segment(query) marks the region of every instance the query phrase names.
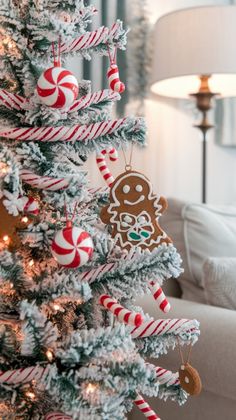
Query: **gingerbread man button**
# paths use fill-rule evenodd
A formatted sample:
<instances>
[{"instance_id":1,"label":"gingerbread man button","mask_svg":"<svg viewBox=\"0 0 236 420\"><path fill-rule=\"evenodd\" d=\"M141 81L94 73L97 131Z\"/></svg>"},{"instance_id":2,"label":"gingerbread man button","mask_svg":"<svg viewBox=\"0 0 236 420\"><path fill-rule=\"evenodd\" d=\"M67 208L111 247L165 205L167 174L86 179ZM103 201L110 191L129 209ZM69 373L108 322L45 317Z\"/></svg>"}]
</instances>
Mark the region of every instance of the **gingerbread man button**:
<instances>
[{"instance_id":1,"label":"gingerbread man button","mask_svg":"<svg viewBox=\"0 0 236 420\"><path fill-rule=\"evenodd\" d=\"M162 243L168 243L173 242L161 228L158 223L158 219L167 207L167 200L163 197L157 197L153 192L151 183L144 175L136 171L130 170L118 176L113 183L110 192L110 204L101 210L101 219L104 223L112 225L112 236L120 247L129 250L134 247L139 247L143 249L148 249L151 251Z\"/></svg>"}]
</instances>

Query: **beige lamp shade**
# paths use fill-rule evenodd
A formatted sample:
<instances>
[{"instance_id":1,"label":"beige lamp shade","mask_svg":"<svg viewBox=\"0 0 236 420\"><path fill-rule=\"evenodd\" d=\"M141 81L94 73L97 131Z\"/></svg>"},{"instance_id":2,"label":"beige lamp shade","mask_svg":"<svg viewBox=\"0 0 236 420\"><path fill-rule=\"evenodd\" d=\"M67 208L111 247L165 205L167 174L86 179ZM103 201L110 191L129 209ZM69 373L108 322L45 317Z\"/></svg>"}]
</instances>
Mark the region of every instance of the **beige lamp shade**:
<instances>
[{"instance_id":1,"label":"beige lamp shade","mask_svg":"<svg viewBox=\"0 0 236 420\"><path fill-rule=\"evenodd\" d=\"M164 16L157 21L155 26L153 59L152 80L151 90L156 93L165 96L181 98L188 97L190 93L197 92L200 84L199 79L199 75L212 75L209 84L211 91L218 92L224 96L236 96L236 6L230 5L226 6L219 6L199 7L177 11Z\"/></svg>"}]
</instances>

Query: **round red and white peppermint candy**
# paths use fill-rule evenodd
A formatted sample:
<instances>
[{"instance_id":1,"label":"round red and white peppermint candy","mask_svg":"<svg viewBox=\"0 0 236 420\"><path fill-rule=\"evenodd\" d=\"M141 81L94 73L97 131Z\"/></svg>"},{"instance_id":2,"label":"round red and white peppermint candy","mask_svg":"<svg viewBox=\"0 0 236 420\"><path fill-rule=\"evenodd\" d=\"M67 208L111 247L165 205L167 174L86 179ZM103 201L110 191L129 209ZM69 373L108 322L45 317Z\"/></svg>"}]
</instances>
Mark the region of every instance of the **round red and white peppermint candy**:
<instances>
[{"instance_id":1,"label":"round red and white peppermint candy","mask_svg":"<svg viewBox=\"0 0 236 420\"><path fill-rule=\"evenodd\" d=\"M32 197L25 197L23 198L24 204L24 212L30 214L34 215L38 215L39 213L39 204L37 200L36 200Z\"/></svg>"},{"instance_id":2,"label":"round red and white peppermint candy","mask_svg":"<svg viewBox=\"0 0 236 420\"><path fill-rule=\"evenodd\" d=\"M71 106L74 101L78 95L78 84L77 80L73 74L69 71L61 67L56 66L48 69L43 72L38 81L37 86L37 92L42 102L46 105L53 108L65 108Z\"/></svg>"},{"instance_id":3,"label":"round red and white peppermint candy","mask_svg":"<svg viewBox=\"0 0 236 420\"><path fill-rule=\"evenodd\" d=\"M54 257L59 264L65 267L70 268L74 268L82 266L88 262L91 258L93 253L94 248L93 243L91 237L87 232L76 226L72 226L69 222L66 227L58 231L55 236L51 246L51 250Z\"/></svg>"}]
</instances>

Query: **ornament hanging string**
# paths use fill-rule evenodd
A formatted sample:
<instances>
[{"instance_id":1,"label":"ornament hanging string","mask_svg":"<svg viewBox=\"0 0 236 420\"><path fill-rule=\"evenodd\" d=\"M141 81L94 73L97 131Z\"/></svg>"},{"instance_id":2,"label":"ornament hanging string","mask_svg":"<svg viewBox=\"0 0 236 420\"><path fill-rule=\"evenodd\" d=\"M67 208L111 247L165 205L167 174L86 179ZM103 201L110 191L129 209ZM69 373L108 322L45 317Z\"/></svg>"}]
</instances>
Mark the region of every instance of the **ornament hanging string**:
<instances>
[{"instance_id":1,"label":"ornament hanging string","mask_svg":"<svg viewBox=\"0 0 236 420\"><path fill-rule=\"evenodd\" d=\"M117 50L117 46L114 47L114 53L112 58L112 56L108 42L107 44L106 42L108 53L110 64L116 64Z\"/></svg>"},{"instance_id":2,"label":"ornament hanging string","mask_svg":"<svg viewBox=\"0 0 236 420\"><path fill-rule=\"evenodd\" d=\"M129 163L126 157L126 155L123 147L122 146L122 151L125 164L125 170L128 171L132 170L132 166L133 150L133 146L134 146L132 143L131 148L129 160Z\"/></svg>"},{"instance_id":3,"label":"ornament hanging string","mask_svg":"<svg viewBox=\"0 0 236 420\"><path fill-rule=\"evenodd\" d=\"M77 205L78 204L76 201L74 208L71 219L69 221L67 207L66 200L64 203L64 212L66 220L66 223L67 225L72 223L75 217Z\"/></svg>"},{"instance_id":4,"label":"ornament hanging string","mask_svg":"<svg viewBox=\"0 0 236 420\"><path fill-rule=\"evenodd\" d=\"M202 386L201 379L197 370L190 365L190 356L192 348L191 344L189 346L186 363L184 360L183 352L182 352L180 347L179 338L177 338L178 342L178 347L181 360L181 366L179 370L179 377L180 385L184 391L191 395L199 395L202 389Z\"/></svg>"},{"instance_id":5,"label":"ornament hanging string","mask_svg":"<svg viewBox=\"0 0 236 420\"><path fill-rule=\"evenodd\" d=\"M56 56L55 45L53 41L52 43L52 50L53 56L54 66L59 67L61 66L61 36L59 36L58 45L58 50L57 59Z\"/></svg>"},{"instance_id":6,"label":"ornament hanging string","mask_svg":"<svg viewBox=\"0 0 236 420\"><path fill-rule=\"evenodd\" d=\"M114 46L114 50L113 57L110 50L110 46L106 42L107 47L110 64L109 69L108 67L107 75L110 88L112 90L119 93L123 93L125 89L125 84L120 80L119 71L116 61L117 59L117 46Z\"/></svg>"},{"instance_id":7,"label":"ornament hanging string","mask_svg":"<svg viewBox=\"0 0 236 420\"><path fill-rule=\"evenodd\" d=\"M180 345L179 338L178 336L177 339L178 345L177 343L178 350L182 364L182 365L186 365L186 364L190 363L190 359L192 350L192 346L190 345L188 350L186 362L184 360L183 352Z\"/></svg>"},{"instance_id":8,"label":"ornament hanging string","mask_svg":"<svg viewBox=\"0 0 236 420\"><path fill-rule=\"evenodd\" d=\"M54 64L54 66L56 62L55 47L54 43L53 41L51 47L52 45L52 51Z\"/></svg>"}]
</instances>

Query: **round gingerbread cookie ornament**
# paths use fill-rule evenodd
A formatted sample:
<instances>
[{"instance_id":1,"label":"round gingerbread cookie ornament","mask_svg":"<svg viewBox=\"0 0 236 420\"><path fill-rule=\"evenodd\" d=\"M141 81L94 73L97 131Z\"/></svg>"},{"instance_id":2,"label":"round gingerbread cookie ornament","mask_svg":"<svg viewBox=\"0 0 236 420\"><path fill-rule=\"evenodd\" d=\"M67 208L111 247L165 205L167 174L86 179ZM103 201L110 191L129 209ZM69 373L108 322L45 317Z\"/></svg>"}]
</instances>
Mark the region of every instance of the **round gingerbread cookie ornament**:
<instances>
[{"instance_id":1,"label":"round gingerbread cookie ornament","mask_svg":"<svg viewBox=\"0 0 236 420\"><path fill-rule=\"evenodd\" d=\"M110 192L110 204L101 210L101 221L112 226L112 236L120 247L129 250L134 247L152 250L163 242L170 244L171 240L161 228L158 222L158 219L167 207L167 201L162 197L158 197L153 193L152 186L147 177L137 171L129 170L119 175L112 184Z\"/></svg>"},{"instance_id":2,"label":"round gingerbread cookie ornament","mask_svg":"<svg viewBox=\"0 0 236 420\"><path fill-rule=\"evenodd\" d=\"M181 365L181 366L179 370L179 378L181 387L189 394L192 395L199 395L202 389L202 385L200 377L196 369L192 367L189 363L188 363Z\"/></svg>"}]
</instances>

